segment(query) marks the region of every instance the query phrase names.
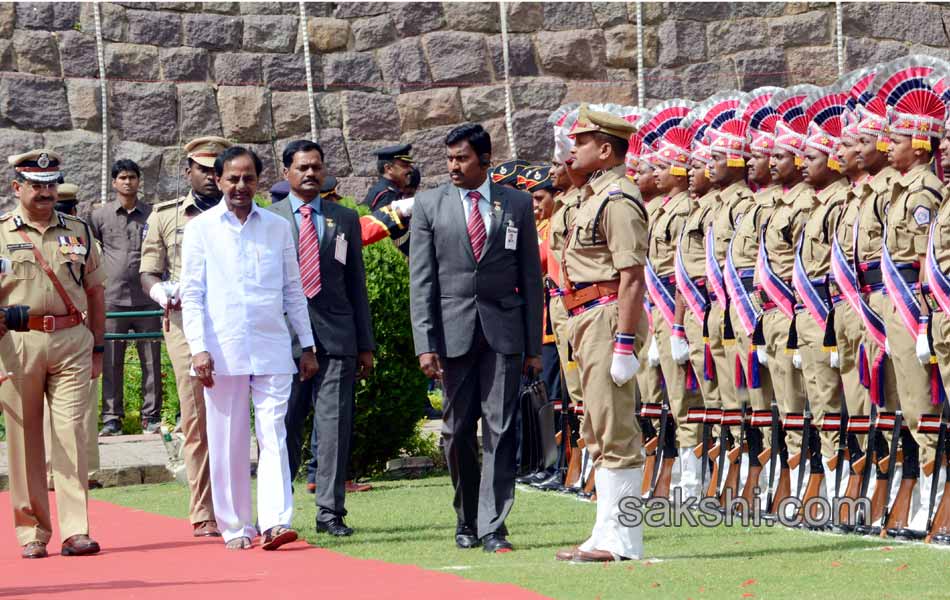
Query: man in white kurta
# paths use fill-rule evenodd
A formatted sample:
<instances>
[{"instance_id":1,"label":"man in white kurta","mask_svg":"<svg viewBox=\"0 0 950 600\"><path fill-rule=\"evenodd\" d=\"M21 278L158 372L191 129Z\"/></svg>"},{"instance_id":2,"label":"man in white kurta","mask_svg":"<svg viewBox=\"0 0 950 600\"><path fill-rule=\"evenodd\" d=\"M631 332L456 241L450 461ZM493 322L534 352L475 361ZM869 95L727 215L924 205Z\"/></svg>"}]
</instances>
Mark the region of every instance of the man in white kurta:
<instances>
[{"instance_id":1,"label":"man in white kurta","mask_svg":"<svg viewBox=\"0 0 950 600\"><path fill-rule=\"evenodd\" d=\"M256 535L251 503L249 456L249 395L253 403L258 447L258 519L265 549L273 549L298 537L290 527L293 508L284 419L296 365L291 354L291 338L286 321L291 324L312 361L301 362L301 377L307 378L317 371L312 349L314 343L291 230L285 219L256 207L253 200L260 169L259 159L249 150L235 146L221 155L214 168L226 200L191 220L184 231L182 253L181 295L184 330L192 353L195 374L205 386L212 492L215 515L228 549L248 549Z\"/></svg>"}]
</instances>

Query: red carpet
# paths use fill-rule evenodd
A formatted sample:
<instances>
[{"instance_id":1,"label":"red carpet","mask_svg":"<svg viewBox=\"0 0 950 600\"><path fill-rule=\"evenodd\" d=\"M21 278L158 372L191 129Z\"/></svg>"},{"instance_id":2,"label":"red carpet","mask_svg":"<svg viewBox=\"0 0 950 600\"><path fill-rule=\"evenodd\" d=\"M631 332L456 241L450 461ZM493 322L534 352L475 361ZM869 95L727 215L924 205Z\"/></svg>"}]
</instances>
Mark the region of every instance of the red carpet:
<instances>
[{"instance_id":1,"label":"red carpet","mask_svg":"<svg viewBox=\"0 0 950 600\"><path fill-rule=\"evenodd\" d=\"M60 540L56 534L49 545L50 557L42 560L21 560L14 533L8 493L0 496L0 598L46 598L58 600L122 598L137 599L245 599L266 600L310 598L341 599L414 599L463 600L504 598L514 600L543 598L516 586L468 581L451 574L427 571L420 568L351 558L298 541L275 552L263 552L259 547L243 552L227 551L220 540L197 540L185 537L189 525L181 520L142 512L104 502L90 501L90 518L95 536L105 550L94 557L60 557Z\"/></svg>"}]
</instances>

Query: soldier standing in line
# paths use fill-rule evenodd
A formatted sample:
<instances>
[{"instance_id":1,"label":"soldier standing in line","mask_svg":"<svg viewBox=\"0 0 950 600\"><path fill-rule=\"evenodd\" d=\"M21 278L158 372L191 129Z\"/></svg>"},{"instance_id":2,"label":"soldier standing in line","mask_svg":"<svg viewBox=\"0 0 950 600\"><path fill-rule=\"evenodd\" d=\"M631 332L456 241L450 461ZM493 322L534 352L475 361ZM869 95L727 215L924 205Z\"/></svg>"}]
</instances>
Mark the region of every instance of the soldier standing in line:
<instances>
[{"instance_id":1,"label":"soldier standing in line","mask_svg":"<svg viewBox=\"0 0 950 600\"><path fill-rule=\"evenodd\" d=\"M214 181L214 162L218 155L232 145L228 140L212 136L194 139L185 146L188 163L185 173L192 188L186 196L155 205L146 225L140 269L142 288L166 311L164 331L167 352L174 368L181 412L181 425L184 436L184 455L190 493L190 519L195 537L220 537L214 514L211 489L203 387L199 380L191 375L191 354L183 330L178 282L181 268L181 248L184 226L190 219L218 204L222 195Z\"/></svg>"},{"instance_id":2,"label":"soldier standing in line","mask_svg":"<svg viewBox=\"0 0 950 600\"><path fill-rule=\"evenodd\" d=\"M22 558L45 558L52 528L47 488L43 427L44 404L49 406L52 432L52 460L63 556L98 554L100 545L89 537L86 442L86 421L90 380L101 374L104 332L104 272L100 267L100 255L87 225L80 219L54 211L58 199L57 184L62 181L61 156L49 150L40 149L7 158L16 175L11 185L19 205L0 219L0 242L3 246L3 257L11 262L12 276L0 278L0 294L9 305L26 305L31 313L26 323L5 323L0 330L7 338L0 352L0 360L9 378L0 388L0 401L5 415L11 503L18 542L23 548Z\"/></svg>"},{"instance_id":3,"label":"soldier standing in line","mask_svg":"<svg viewBox=\"0 0 950 600\"><path fill-rule=\"evenodd\" d=\"M847 95L834 87L809 94L805 99L806 115L810 121L803 168L804 180L811 188L810 207L800 240L796 240L796 251L793 281L798 298L803 307L796 313L796 326L804 382L814 423L804 456L809 457L809 480L805 500L813 493L830 499L835 496L833 469L829 469L829 462L836 454L840 433L842 383L838 370L839 356L834 345L834 310L843 298L829 290L828 282L835 225L840 216L849 187L837 156Z\"/></svg>"},{"instance_id":4,"label":"soldier standing in line","mask_svg":"<svg viewBox=\"0 0 950 600\"><path fill-rule=\"evenodd\" d=\"M804 182L802 172L808 123L802 107L806 94L819 89L814 86L804 85L793 87L774 94L769 101L781 119L776 124L775 146L770 159L771 179L782 186L783 193L777 195L776 207L765 223L760 238L758 264L755 277L760 290L764 291L762 326L764 345L773 388L785 427L785 450L781 457L782 473L773 477L785 490L792 480L797 481L798 463L788 472L789 457L797 455L801 448L803 410L805 405L805 393L794 349L788 347L796 303L792 283L792 277L795 247L811 203L811 188Z\"/></svg>"},{"instance_id":5,"label":"soldier standing in line","mask_svg":"<svg viewBox=\"0 0 950 600\"><path fill-rule=\"evenodd\" d=\"M888 301L883 313L890 355L897 373L897 395L907 429L899 432L903 457L900 487L882 527L889 536L905 539L921 539L926 534L931 478L920 479L919 495L913 493L922 468L926 474L933 468L940 417L934 407L940 403L939 391L930 383L937 365L931 364L931 353L928 341L929 311L918 284L925 280L919 270L925 259L931 220L947 196L947 188L932 170L948 108L932 87L932 82L921 81L920 67L934 68L934 77L947 75L950 66L929 57L910 56L882 66L871 86L888 105L889 163L902 174L894 182L885 211L882 256L882 273Z\"/></svg>"},{"instance_id":6,"label":"soldier standing in line","mask_svg":"<svg viewBox=\"0 0 950 600\"><path fill-rule=\"evenodd\" d=\"M773 87L763 87L749 92L737 110L749 124L750 142L747 164L747 178L750 186L754 186L753 202L745 211L738 223L728 248L724 270L726 287L730 298L730 317L736 339L737 365L744 379L752 410L749 426L749 469L742 495L750 503L756 499L755 490L759 490L759 499L766 499L768 475L766 466L759 457L766 448L765 441L768 436L770 452L779 452L779 448L771 448L772 430L771 402L774 396L762 334L763 307L755 285L755 273L761 230L777 204L776 196L781 194L781 188L772 181L769 163L774 146L774 129L778 116L769 103L773 95L782 89Z\"/></svg>"},{"instance_id":7,"label":"soldier standing in line","mask_svg":"<svg viewBox=\"0 0 950 600\"><path fill-rule=\"evenodd\" d=\"M596 468L598 518L591 537L579 547L557 553L560 560L601 562L641 558L643 526L629 527L620 521L620 499L639 493L642 474L641 434L635 414L635 375L639 367L636 356L647 333L647 321L642 315L643 269L646 259L647 215L635 186L625 177L623 163L633 125L619 116L590 110L583 104L572 134L576 140L572 153L574 169L587 177L563 250L564 305L570 316L568 328L585 395L585 416L582 433Z\"/></svg>"}]
</instances>

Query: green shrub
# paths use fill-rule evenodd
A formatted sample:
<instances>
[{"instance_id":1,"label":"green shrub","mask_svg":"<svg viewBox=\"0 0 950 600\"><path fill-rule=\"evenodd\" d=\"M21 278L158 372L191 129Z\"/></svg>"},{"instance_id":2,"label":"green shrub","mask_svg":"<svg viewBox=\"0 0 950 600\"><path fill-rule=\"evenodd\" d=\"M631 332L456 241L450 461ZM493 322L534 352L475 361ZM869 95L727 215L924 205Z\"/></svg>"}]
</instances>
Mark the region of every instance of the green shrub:
<instances>
[{"instance_id":1,"label":"green shrub","mask_svg":"<svg viewBox=\"0 0 950 600\"><path fill-rule=\"evenodd\" d=\"M421 451L424 444L417 429L425 407L427 380L420 370L414 349L409 310L409 281L408 264L403 254L387 239L363 249L369 300L377 346L374 373L369 379L357 383L351 471L356 477L382 471L387 460L397 457L404 450ZM344 199L342 204L355 208L363 215L369 212L363 205L357 206L350 200ZM418 448L409 448L414 443Z\"/></svg>"},{"instance_id":2,"label":"green shrub","mask_svg":"<svg viewBox=\"0 0 950 600\"><path fill-rule=\"evenodd\" d=\"M125 355L124 392L125 417L122 424L123 434L135 434L142 433L141 422L141 408L143 401L141 389L142 372L135 342L128 341ZM144 343L161 343L161 379L163 391L162 421L174 426L179 406L179 402L174 371L163 342L159 341ZM101 397L100 399L100 416L101 414Z\"/></svg>"}]
</instances>

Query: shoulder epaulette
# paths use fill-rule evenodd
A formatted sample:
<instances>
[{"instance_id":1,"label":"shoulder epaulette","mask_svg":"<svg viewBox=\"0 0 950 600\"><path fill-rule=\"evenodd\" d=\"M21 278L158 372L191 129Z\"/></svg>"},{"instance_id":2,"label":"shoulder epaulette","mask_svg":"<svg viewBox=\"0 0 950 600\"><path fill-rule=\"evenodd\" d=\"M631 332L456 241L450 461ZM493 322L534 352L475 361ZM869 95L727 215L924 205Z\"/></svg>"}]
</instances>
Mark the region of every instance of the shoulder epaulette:
<instances>
[{"instance_id":1,"label":"shoulder epaulette","mask_svg":"<svg viewBox=\"0 0 950 600\"><path fill-rule=\"evenodd\" d=\"M163 209L179 205L184 200L181 198L176 198L178 199L169 200L157 203L153 205L153 210L163 210Z\"/></svg>"},{"instance_id":2,"label":"shoulder epaulette","mask_svg":"<svg viewBox=\"0 0 950 600\"><path fill-rule=\"evenodd\" d=\"M918 187L911 189L908 193L915 193L921 191L926 191L932 194L936 198L938 202L942 202L944 198L943 194L934 188L926 185L922 185Z\"/></svg>"},{"instance_id":3,"label":"shoulder epaulette","mask_svg":"<svg viewBox=\"0 0 950 600\"><path fill-rule=\"evenodd\" d=\"M73 215L65 213L60 213L65 219L77 221L81 223L85 224L86 221L80 217Z\"/></svg>"}]
</instances>

